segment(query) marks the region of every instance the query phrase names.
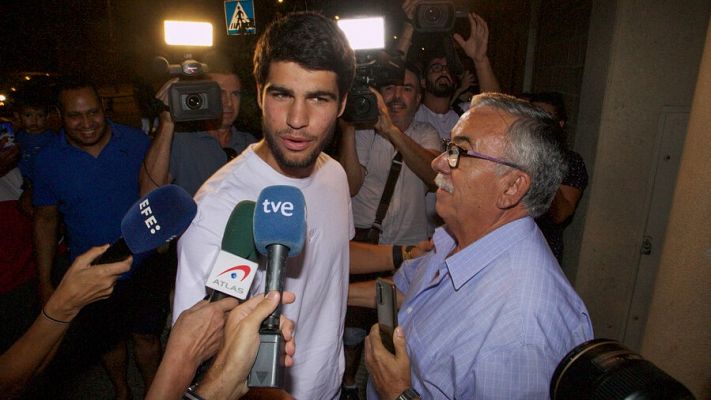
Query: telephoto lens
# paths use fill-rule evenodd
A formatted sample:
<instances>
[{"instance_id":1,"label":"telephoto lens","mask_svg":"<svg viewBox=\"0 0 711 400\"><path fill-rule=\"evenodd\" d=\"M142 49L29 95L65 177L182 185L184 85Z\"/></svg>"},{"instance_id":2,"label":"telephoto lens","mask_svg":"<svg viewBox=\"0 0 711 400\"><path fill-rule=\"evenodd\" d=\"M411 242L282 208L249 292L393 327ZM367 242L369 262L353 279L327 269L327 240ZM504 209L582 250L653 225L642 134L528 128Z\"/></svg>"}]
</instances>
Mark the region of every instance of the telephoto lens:
<instances>
[{"instance_id":1,"label":"telephoto lens","mask_svg":"<svg viewBox=\"0 0 711 400\"><path fill-rule=\"evenodd\" d=\"M618 342L610 339L595 339L577 346L562 359L552 377L550 388L550 396L552 400L692 400L694 396L686 387L638 354L633 352Z\"/></svg>"}]
</instances>

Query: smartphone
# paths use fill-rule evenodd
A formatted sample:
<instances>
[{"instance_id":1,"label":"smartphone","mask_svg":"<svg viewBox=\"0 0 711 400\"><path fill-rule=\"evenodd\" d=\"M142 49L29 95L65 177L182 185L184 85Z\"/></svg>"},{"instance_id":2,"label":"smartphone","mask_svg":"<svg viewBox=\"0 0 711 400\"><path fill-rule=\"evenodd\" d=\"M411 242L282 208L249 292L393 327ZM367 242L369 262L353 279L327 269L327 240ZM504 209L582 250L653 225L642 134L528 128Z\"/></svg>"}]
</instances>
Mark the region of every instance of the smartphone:
<instances>
[{"instance_id":1,"label":"smartphone","mask_svg":"<svg viewBox=\"0 0 711 400\"><path fill-rule=\"evenodd\" d=\"M376 300L378 320L380 331L381 340L384 346L393 354L395 354L395 350L392 338L394 330L398 325L397 318L397 298L395 285L391 282L378 278L376 281Z\"/></svg>"}]
</instances>

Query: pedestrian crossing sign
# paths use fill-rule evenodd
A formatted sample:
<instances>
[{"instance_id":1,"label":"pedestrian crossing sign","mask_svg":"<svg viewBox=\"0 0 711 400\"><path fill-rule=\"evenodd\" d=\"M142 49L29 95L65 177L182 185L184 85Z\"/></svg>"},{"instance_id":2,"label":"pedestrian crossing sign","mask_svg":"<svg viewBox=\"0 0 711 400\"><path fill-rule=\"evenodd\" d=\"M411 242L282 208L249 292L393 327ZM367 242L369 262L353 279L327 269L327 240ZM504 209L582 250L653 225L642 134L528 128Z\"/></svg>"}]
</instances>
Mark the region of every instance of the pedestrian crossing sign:
<instances>
[{"instance_id":1,"label":"pedestrian crossing sign","mask_svg":"<svg viewBox=\"0 0 711 400\"><path fill-rule=\"evenodd\" d=\"M225 15L227 34L231 36L237 35L256 34L256 28L254 14L254 7L253 0L226 0L224 4Z\"/></svg>"}]
</instances>

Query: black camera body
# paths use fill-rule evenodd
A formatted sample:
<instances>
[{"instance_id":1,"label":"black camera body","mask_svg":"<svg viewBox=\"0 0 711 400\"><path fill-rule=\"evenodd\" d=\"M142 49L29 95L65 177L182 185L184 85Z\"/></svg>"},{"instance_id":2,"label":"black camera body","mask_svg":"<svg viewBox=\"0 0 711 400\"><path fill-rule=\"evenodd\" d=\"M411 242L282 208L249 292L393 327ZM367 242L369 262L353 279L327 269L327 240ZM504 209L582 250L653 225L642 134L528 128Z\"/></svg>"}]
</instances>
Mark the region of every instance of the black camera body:
<instances>
[{"instance_id":1,"label":"black camera body","mask_svg":"<svg viewBox=\"0 0 711 400\"><path fill-rule=\"evenodd\" d=\"M453 32L456 18L464 17L468 16L465 8L460 7L452 0L432 0L419 3L415 10L414 29L419 32Z\"/></svg>"},{"instance_id":2,"label":"black camera body","mask_svg":"<svg viewBox=\"0 0 711 400\"><path fill-rule=\"evenodd\" d=\"M344 120L356 124L366 126L376 124L379 114L376 96L368 88L373 87L377 88L388 85L401 85L404 79L405 69L403 60L382 50L357 50L356 55L356 75L352 86L349 92L347 101L343 116Z\"/></svg>"},{"instance_id":3,"label":"black camera body","mask_svg":"<svg viewBox=\"0 0 711 400\"><path fill-rule=\"evenodd\" d=\"M221 89L217 82L204 79L204 74L208 72L208 66L193 59L186 59L180 64L169 65L166 59L161 60L170 76L178 76L182 79L172 84L169 90L169 107L173 120L179 122L218 119L222 117L222 106Z\"/></svg>"}]
</instances>

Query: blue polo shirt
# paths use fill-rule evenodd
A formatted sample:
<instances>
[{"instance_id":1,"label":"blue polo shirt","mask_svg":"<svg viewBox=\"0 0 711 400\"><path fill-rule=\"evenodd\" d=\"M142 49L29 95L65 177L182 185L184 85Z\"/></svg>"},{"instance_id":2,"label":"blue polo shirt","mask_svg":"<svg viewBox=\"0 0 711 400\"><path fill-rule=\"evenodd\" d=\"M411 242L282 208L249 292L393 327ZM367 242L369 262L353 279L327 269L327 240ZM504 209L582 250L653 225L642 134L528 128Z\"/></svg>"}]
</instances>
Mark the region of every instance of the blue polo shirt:
<instances>
[{"instance_id":1,"label":"blue polo shirt","mask_svg":"<svg viewBox=\"0 0 711 400\"><path fill-rule=\"evenodd\" d=\"M97 158L75 147L66 141L65 131L61 131L56 144L44 148L35 158L33 202L34 206L43 206L56 205L63 216L68 235L71 260L94 246L112 243L121 236L120 227L121 220L129 208L139 197L138 175L146 152L150 144L150 139L140 130L126 126L109 122L112 137Z\"/></svg>"},{"instance_id":2,"label":"blue polo shirt","mask_svg":"<svg viewBox=\"0 0 711 400\"><path fill-rule=\"evenodd\" d=\"M57 136L53 131L49 130L36 134L30 134L23 129L15 134L15 143L20 144L21 154L21 158L18 163L19 168L23 177L28 178L32 181L33 164L34 158L43 148L52 144L57 140Z\"/></svg>"}]
</instances>

